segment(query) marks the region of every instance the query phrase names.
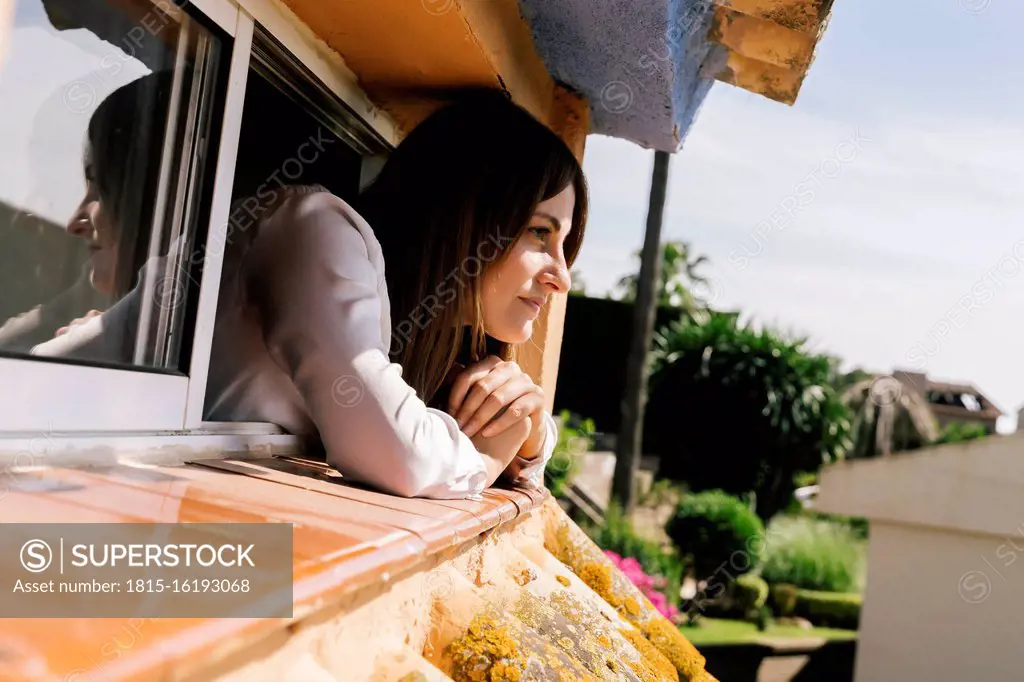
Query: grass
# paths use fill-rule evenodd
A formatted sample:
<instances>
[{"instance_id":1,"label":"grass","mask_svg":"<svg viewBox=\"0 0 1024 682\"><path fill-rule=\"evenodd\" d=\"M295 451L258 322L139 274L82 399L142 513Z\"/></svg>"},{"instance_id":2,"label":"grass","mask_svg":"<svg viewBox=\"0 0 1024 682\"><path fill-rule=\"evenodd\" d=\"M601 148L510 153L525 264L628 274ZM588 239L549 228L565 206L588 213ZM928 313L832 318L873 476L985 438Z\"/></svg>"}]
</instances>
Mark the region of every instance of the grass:
<instances>
[{"instance_id":1,"label":"grass","mask_svg":"<svg viewBox=\"0 0 1024 682\"><path fill-rule=\"evenodd\" d=\"M773 519L767 531L762 576L769 584L786 583L805 589L833 592L861 592L864 582L866 544L849 525L837 521L799 516L780 516Z\"/></svg>"},{"instance_id":2,"label":"grass","mask_svg":"<svg viewBox=\"0 0 1024 682\"><path fill-rule=\"evenodd\" d=\"M696 647L712 644L752 644L766 638L808 638L819 637L828 640L843 640L856 638L857 631L817 627L807 630L792 626L784 626L770 625L765 632L758 631L756 624L743 621L702 617L696 626L684 626L679 629Z\"/></svg>"}]
</instances>

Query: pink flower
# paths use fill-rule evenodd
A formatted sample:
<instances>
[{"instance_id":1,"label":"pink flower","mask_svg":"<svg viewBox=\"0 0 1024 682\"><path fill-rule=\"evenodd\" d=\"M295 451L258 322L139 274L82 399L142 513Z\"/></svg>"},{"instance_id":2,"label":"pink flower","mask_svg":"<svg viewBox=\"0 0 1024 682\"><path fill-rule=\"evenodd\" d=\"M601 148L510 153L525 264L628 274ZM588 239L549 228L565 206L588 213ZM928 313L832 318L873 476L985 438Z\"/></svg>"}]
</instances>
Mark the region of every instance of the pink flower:
<instances>
[{"instance_id":1,"label":"pink flower","mask_svg":"<svg viewBox=\"0 0 1024 682\"><path fill-rule=\"evenodd\" d=\"M645 592L651 590L653 587L653 582L651 578L645 574L641 573L639 574L627 574L633 584L639 588L640 590Z\"/></svg>"},{"instance_id":2,"label":"pink flower","mask_svg":"<svg viewBox=\"0 0 1024 682\"><path fill-rule=\"evenodd\" d=\"M641 592L663 616L673 621L679 617L679 609L670 603L663 591L667 586L667 580L662 576L650 576L643 569L639 561L633 557L624 557L610 550L604 550L605 554L612 562Z\"/></svg>"}]
</instances>

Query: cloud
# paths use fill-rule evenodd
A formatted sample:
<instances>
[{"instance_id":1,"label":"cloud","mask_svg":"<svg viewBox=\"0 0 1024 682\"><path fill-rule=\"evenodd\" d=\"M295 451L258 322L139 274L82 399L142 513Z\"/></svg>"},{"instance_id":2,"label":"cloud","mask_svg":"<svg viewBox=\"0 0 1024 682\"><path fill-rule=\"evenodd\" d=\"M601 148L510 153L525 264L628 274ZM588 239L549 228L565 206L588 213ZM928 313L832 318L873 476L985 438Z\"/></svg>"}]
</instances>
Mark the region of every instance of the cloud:
<instances>
[{"instance_id":1,"label":"cloud","mask_svg":"<svg viewBox=\"0 0 1024 682\"><path fill-rule=\"evenodd\" d=\"M1023 237L1024 199L1019 190L1024 184L1024 128L983 118L960 119L893 111L881 120L866 114L841 120L781 106L720 86L713 91L683 150L673 158L664 239L684 239L713 260L712 274L721 284L721 305L739 308L758 320L809 333L821 347L831 349L852 364L883 370L903 361L909 348L928 340L936 324ZM630 256L643 242L652 153L617 141L590 138L585 165L594 194L592 219L578 265L591 290L600 291L636 266ZM928 358L928 371L976 383L1005 409L1014 410L1024 399L1024 372L1012 341L1024 337L1024 274L1010 279L964 326L949 333L939 352ZM871 140L847 163L829 165L829 178L821 174L822 162L858 132ZM817 170L814 199L784 220L790 200ZM736 265L736 254L755 254L742 270Z\"/></svg>"}]
</instances>

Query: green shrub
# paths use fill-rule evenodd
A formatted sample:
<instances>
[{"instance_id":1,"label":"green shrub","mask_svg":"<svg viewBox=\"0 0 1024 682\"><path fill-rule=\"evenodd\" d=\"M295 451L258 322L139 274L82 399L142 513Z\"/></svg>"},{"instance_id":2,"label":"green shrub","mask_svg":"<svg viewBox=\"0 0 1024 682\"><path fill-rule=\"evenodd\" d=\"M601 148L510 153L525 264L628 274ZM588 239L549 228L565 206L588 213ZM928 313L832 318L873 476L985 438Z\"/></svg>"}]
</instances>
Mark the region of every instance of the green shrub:
<instances>
[{"instance_id":1,"label":"green shrub","mask_svg":"<svg viewBox=\"0 0 1024 682\"><path fill-rule=\"evenodd\" d=\"M796 473L794 476L794 486L797 488L807 487L816 484L818 481L819 473L816 471L802 471Z\"/></svg>"},{"instance_id":2,"label":"green shrub","mask_svg":"<svg viewBox=\"0 0 1024 682\"><path fill-rule=\"evenodd\" d=\"M770 591L771 601L774 608L774 612L780 617L787 617L792 616L796 608L798 593L798 588L791 584L780 583L771 586Z\"/></svg>"},{"instance_id":3,"label":"green shrub","mask_svg":"<svg viewBox=\"0 0 1024 682\"><path fill-rule=\"evenodd\" d=\"M859 620L862 603L860 594L827 592L808 590L798 590L795 614L808 620L815 625L848 629L858 629Z\"/></svg>"},{"instance_id":4,"label":"green shrub","mask_svg":"<svg viewBox=\"0 0 1024 682\"><path fill-rule=\"evenodd\" d=\"M989 435L984 425L954 422L947 425L943 430L939 438L935 439L932 444L936 445L940 444L961 443L972 440L985 438Z\"/></svg>"},{"instance_id":5,"label":"green shrub","mask_svg":"<svg viewBox=\"0 0 1024 682\"><path fill-rule=\"evenodd\" d=\"M745 614L756 614L766 603L769 593L769 588L767 582L757 575L748 573L738 577L732 586L731 592L738 608Z\"/></svg>"},{"instance_id":6,"label":"green shrub","mask_svg":"<svg viewBox=\"0 0 1024 682\"><path fill-rule=\"evenodd\" d=\"M861 592L863 585L865 544L850 527L842 523L797 516L776 518L770 526L764 551L762 577L770 583L788 583L800 588L833 592Z\"/></svg>"},{"instance_id":7,"label":"green shrub","mask_svg":"<svg viewBox=\"0 0 1024 682\"><path fill-rule=\"evenodd\" d=\"M803 511L802 514L814 519L834 522L848 527L856 538L866 540L868 536L869 524L867 518L828 514L820 512L810 511Z\"/></svg>"},{"instance_id":8,"label":"green shrub","mask_svg":"<svg viewBox=\"0 0 1024 682\"><path fill-rule=\"evenodd\" d=\"M757 568L764 543L764 527L755 513L742 501L719 490L685 495L677 505L673 515L666 525L666 531L681 554L689 559L698 579L707 579L721 569L732 578Z\"/></svg>"},{"instance_id":9,"label":"green shrub","mask_svg":"<svg viewBox=\"0 0 1024 682\"><path fill-rule=\"evenodd\" d=\"M708 593L701 596L700 608L704 615L712 617L744 620L756 622L762 609L765 605L769 594L769 585L755 573L745 573L731 580L724 573L713 581L716 585L720 582L726 589L717 591L714 587L709 588ZM712 592L721 591L720 595L712 599Z\"/></svg>"},{"instance_id":10,"label":"green shrub","mask_svg":"<svg viewBox=\"0 0 1024 682\"><path fill-rule=\"evenodd\" d=\"M552 456L545 468L545 483L555 498L562 497L564 488L568 486L577 472L579 457L591 449L593 445L593 436L596 430L593 420L581 420L566 410L561 412L558 420L560 424L558 439Z\"/></svg>"},{"instance_id":11,"label":"green shrub","mask_svg":"<svg viewBox=\"0 0 1024 682\"><path fill-rule=\"evenodd\" d=\"M756 624L759 631L764 632L768 629L772 622L772 614L771 609L766 606L762 606L757 612Z\"/></svg>"}]
</instances>

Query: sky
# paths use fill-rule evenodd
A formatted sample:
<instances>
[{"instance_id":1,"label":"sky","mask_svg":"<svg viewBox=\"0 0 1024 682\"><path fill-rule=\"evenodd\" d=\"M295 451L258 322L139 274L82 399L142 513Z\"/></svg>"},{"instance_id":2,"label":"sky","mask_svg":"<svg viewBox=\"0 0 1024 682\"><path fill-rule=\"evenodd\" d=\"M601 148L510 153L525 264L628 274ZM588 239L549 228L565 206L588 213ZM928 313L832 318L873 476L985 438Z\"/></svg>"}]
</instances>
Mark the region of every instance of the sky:
<instances>
[{"instance_id":1,"label":"sky","mask_svg":"<svg viewBox=\"0 0 1024 682\"><path fill-rule=\"evenodd\" d=\"M40 0L17 0L14 29L0 76L0 177L0 201L28 210L61 225L65 224L85 191L82 162L83 146L89 118L98 103L119 87L148 73L149 69L121 49L103 41L87 30L57 31L50 26Z\"/></svg>"},{"instance_id":2,"label":"sky","mask_svg":"<svg viewBox=\"0 0 1024 682\"><path fill-rule=\"evenodd\" d=\"M712 283L701 292L717 308L740 310L744 319L808 338L812 348L842 358L845 367L885 372L900 368L926 372L930 378L972 382L1008 416L999 422L1000 432L1012 431L1024 399L1024 117L1024 46L1018 30L1024 23L1024 3L1004 0L839 0L796 104L791 108L719 82L711 90L680 152L673 156L663 239L683 240L711 260L704 273ZM631 255L642 246L653 152L621 140L590 135L584 164L593 197L585 244L574 268L590 295L602 295L638 266Z\"/></svg>"}]
</instances>

